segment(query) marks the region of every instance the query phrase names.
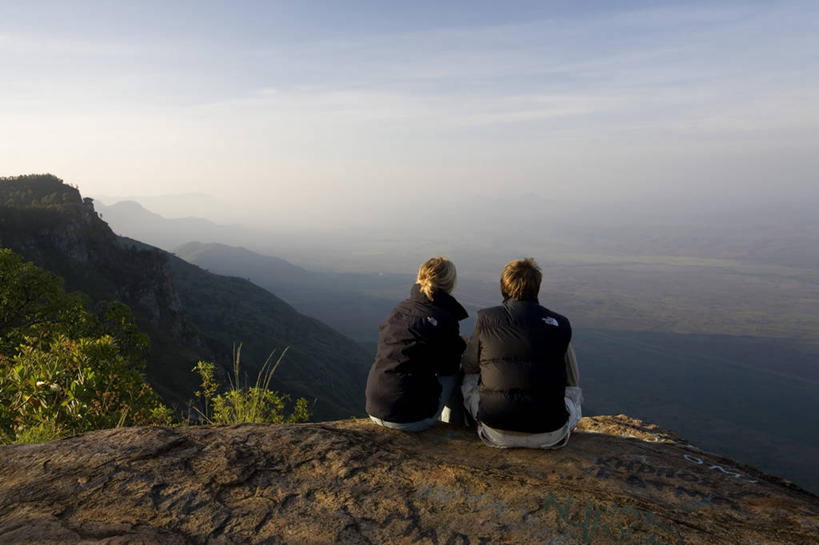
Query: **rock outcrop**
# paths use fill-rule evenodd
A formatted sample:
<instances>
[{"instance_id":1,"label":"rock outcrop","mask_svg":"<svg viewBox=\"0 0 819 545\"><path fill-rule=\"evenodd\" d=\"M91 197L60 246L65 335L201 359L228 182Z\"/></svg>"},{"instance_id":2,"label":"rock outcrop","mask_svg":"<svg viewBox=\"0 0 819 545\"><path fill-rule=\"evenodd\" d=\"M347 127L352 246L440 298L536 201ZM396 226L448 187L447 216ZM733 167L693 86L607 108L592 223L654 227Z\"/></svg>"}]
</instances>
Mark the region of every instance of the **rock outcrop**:
<instances>
[{"instance_id":1,"label":"rock outcrop","mask_svg":"<svg viewBox=\"0 0 819 545\"><path fill-rule=\"evenodd\" d=\"M363 420L296 425L245 425L230 427L135 428L102 431L40 445L0 447L0 544L71 543L217 544L222 543L297 544L428 544L449 545L530 544L816 544L819 540L819 498L790 484L711 453L703 452L656 428L621 416L585 418L567 448L555 452L485 448L472 432L442 425L418 435L386 430Z\"/></svg>"}]
</instances>

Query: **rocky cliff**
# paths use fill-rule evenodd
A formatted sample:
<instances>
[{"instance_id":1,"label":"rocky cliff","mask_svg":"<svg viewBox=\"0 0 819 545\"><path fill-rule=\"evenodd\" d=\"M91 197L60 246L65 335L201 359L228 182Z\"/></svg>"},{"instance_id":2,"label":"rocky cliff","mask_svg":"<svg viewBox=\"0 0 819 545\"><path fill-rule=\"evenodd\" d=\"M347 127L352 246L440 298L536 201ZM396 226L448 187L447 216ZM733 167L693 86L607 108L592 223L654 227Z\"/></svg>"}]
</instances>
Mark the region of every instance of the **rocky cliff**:
<instances>
[{"instance_id":1,"label":"rocky cliff","mask_svg":"<svg viewBox=\"0 0 819 545\"><path fill-rule=\"evenodd\" d=\"M445 545L532 544L814 544L819 542L819 498L781 480L694 447L658 429L621 416L586 418L566 449L558 451L500 450L484 447L471 432L443 425L418 435L382 429L363 419L300 425L247 425L232 427L137 428L102 431L41 445L0 447L0 543L142 543L391 544L416 543Z\"/></svg>"}]
</instances>

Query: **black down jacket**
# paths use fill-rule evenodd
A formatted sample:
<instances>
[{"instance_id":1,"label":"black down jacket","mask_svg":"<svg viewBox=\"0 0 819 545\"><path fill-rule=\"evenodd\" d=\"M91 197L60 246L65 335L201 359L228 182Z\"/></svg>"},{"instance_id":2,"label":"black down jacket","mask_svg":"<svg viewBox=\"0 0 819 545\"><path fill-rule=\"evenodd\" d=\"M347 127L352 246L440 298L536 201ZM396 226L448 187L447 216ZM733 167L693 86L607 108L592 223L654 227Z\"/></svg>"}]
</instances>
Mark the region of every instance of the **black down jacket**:
<instances>
[{"instance_id":1,"label":"black down jacket","mask_svg":"<svg viewBox=\"0 0 819 545\"><path fill-rule=\"evenodd\" d=\"M467 312L451 295L439 290L431 302L420 290L420 286L416 284L412 288L410 298L398 304L381 325L377 354L368 376L366 391L366 410L369 415L391 422L401 423L416 422L434 416L438 408L441 389L437 375L453 375L459 371L461 356L466 346L459 333L459 321L467 317Z\"/></svg>"},{"instance_id":2,"label":"black down jacket","mask_svg":"<svg viewBox=\"0 0 819 545\"><path fill-rule=\"evenodd\" d=\"M463 363L464 373L480 373L478 420L495 429L531 433L552 432L564 425L568 418L564 402L566 379L565 356L571 337L571 328L568 319L539 305L537 300L515 300L508 297L502 305L478 311L475 327Z\"/></svg>"}]
</instances>

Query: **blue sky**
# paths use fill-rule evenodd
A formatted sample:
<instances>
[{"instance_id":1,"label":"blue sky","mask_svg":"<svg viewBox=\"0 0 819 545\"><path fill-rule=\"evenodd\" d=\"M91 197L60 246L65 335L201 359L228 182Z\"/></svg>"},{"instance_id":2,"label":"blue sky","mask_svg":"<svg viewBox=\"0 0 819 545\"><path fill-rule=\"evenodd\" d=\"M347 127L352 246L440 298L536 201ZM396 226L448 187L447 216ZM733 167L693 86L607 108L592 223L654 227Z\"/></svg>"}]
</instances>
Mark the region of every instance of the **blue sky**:
<instances>
[{"instance_id":1,"label":"blue sky","mask_svg":"<svg viewBox=\"0 0 819 545\"><path fill-rule=\"evenodd\" d=\"M362 210L435 198L455 200L467 195L540 194L575 202L591 199L671 204L703 198L754 201L801 199L817 188L819 126L819 2L789 2L196 2L0 2L0 72L7 75L0 89L0 174L51 171L90 194L131 195L201 191L252 208L268 192L289 211L325 215L342 205Z\"/></svg>"}]
</instances>

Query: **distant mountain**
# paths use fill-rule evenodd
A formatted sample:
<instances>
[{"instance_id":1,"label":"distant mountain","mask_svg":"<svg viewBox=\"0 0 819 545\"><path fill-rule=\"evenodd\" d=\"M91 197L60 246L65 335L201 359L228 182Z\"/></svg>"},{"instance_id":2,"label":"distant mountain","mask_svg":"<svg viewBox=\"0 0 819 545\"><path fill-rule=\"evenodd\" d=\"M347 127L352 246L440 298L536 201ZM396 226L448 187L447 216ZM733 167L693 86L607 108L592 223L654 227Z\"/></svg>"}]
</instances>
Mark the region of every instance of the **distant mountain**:
<instances>
[{"instance_id":1,"label":"distant mountain","mask_svg":"<svg viewBox=\"0 0 819 545\"><path fill-rule=\"evenodd\" d=\"M406 297L414 280L411 275L352 274L309 271L276 257L262 255L244 248L228 246L223 244L191 242L175 249L175 254L185 260L215 273L241 276L275 293L305 314L316 317L356 340L371 342L377 340L378 326L398 300Z\"/></svg>"},{"instance_id":2,"label":"distant mountain","mask_svg":"<svg viewBox=\"0 0 819 545\"><path fill-rule=\"evenodd\" d=\"M407 296L414 279L412 275L319 272L307 270L280 258L260 253L241 247L251 241L259 241L264 236L257 231L240 226L220 225L201 218L169 219L154 213L133 201L124 201L108 206L94 204L95 208L116 232L172 252L189 262L215 273L243 277L274 293L295 307L298 311L321 320L340 332L356 340L371 343L377 339L378 325L397 301Z\"/></svg>"},{"instance_id":3,"label":"distant mountain","mask_svg":"<svg viewBox=\"0 0 819 545\"><path fill-rule=\"evenodd\" d=\"M86 292L93 300L120 300L131 307L140 327L151 336L152 349L146 371L148 380L167 401L180 405L191 398L197 381L190 369L198 359L214 360L224 368L230 368L233 344L243 343L242 366L252 379L271 350L290 348L273 381L273 388L314 401L310 409L317 420L363 414L363 386L371 358L361 346L317 320L302 315L281 299L244 279L219 276L201 269L156 248L115 235L98 216L90 199L83 199L78 191L50 174L0 179L0 246L10 248L36 264L64 278L68 289Z\"/></svg>"},{"instance_id":4,"label":"distant mountain","mask_svg":"<svg viewBox=\"0 0 819 545\"><path fill-rule=\"evenodd\" d=\"M228 216L231 207L219 198L203 193L179 193L177 194L126 196L117 196L97 194L91 196L97 205L104 203L108 205L125 201L137 202L154 212L166 218L182 218L195 217L222 218Z\"/></svg>"},{"instance_id":5,"label":"distant mountain","mask_svg":"<svg viewBox=\"0 0 819 545\"><path fill-rule=\"evenodd\" d=\"M244 227L235 225L230 226L222 225L197 217L169 219L144 208L141 204L135 201L123 201L110 205L105 205L95 202L94 208L115 232L150 244L169 251L192 240L218 240L237 244L250 237L259 237L258 233Z\"/></svg>"}]
</instances>

